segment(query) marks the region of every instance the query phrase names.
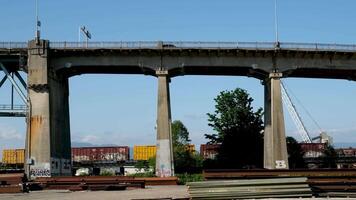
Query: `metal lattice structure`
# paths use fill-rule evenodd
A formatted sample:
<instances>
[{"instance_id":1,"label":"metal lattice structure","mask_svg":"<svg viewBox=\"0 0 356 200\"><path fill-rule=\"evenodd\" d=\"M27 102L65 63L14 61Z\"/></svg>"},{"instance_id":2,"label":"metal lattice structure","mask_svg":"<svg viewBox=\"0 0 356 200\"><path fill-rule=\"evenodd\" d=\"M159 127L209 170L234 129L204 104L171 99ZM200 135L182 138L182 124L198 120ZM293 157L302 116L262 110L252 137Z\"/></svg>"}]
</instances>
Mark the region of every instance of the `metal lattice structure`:
<instances>
[{"instance_id":1,"label":"metal lattice structure","mask_svg":"<svg viewBox=\"0 0 356 200\"><path fill-rule=\"evenodd\" d=\"M306 128L300 116L297 111L295 106L291 100L289 94L288 94L284 85L282 81L281 82L281 87L282 99L289 112L290 115L294 123L298 130L298 132L302 138L303 142L310 143L312 142L312 139L310 137L309 133Z\"/></svg>"},{"instance_id":2,"label":"metal lattice structure","mask_svg":"<svg viewBox=\"0 0 356 200\"><path fill-rule=\"evenodd\" d=\"M6 68L1 62L0 64L0 68L5 74L3 78L1 79L0 84L0 88L1 88L7 79L11 82L11 103L8 105L0 105L0 117L26 117L27 111L27 97L25 93L21 90L21 86L18 83L19 82L26 91L27 87L26 83L21 76L17 71L9 72ZM20 97L21 100L23 101L24 105L15 105L14 102L14 89ZM18 80L18 82L15 80L15 76Z\"/></svg>"}]
</instances>

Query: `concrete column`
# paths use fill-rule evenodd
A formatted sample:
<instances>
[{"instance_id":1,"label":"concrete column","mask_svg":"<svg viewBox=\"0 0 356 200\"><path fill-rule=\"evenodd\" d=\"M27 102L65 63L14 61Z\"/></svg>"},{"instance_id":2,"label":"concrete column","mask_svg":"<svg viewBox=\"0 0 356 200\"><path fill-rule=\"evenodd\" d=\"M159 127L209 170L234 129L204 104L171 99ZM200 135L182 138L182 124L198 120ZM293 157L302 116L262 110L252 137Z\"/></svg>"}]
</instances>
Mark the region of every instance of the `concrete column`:
<instances>
[{"instance_id":1,"label":"concrete column","mask_svg":"<svg viewBox=\"0 0 356 200\"><path fill-rule=\"evenodd\" d=\"M170 79L167 71L157 71L156 74L158 78L158 97L157 120L157 140L156 163L156 175L159 177L169 177L174 175L173 149L172 145L171 124L170 96L169 89L169 85Z\"/></svg>"},{"instance_id":2,"label":"concrete column","mask_svg":"<svg viewBox=\"0 0 356 200\"><path fill-rule=\"evenodd\" d=\"M49 42L41 39L40 42L32 41L29 42L28 75L28 85L29 111L27 128L26 155L26 172L32 178L65 175L71 175L71 154L68 98L69 94L68 85L68 79L54 72L49 63Z\"/></svg>"},{"instance_id":3,"label":"concrete column","mask_svg":"<svg viewBox=\"0 0 356 200\"><path fill-rule=\"evenodd\" d=\"M269 169L289 169L285 132L283 109L281 92L280 79L283 75L280 73L271 73L269 77L265 82L265 112L264 116L265 120L264 141L264 168Z\"/></svg>"}]
</instances>

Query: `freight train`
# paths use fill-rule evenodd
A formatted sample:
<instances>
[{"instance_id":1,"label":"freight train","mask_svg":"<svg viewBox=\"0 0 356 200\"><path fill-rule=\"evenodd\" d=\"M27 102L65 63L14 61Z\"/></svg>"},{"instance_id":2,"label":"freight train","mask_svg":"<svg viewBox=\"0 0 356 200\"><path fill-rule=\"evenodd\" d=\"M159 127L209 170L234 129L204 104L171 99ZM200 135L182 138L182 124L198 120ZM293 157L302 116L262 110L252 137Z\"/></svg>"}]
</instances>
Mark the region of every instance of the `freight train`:
<instances>
[{"instance_id":1,"label":"freight train","mask_svg":"<svg viewBox=\"0 0 356 200\"><path fill-rule=\"evenodd\" d=\"M130 148L127 146L96 147L75 147L71 149L71 152L73 165L88 165L95 164L99 165L124 163L128 163L133 161L146 160L156 156L156 145L135 145L133 148L133 159L131 159L130 154ZM9 166L23 166L25 158L25 149L4 149L3 151L2 164ZM189 151L194 152L196 147L193 144L188 146Z\"/></svg>"}]
</instances>

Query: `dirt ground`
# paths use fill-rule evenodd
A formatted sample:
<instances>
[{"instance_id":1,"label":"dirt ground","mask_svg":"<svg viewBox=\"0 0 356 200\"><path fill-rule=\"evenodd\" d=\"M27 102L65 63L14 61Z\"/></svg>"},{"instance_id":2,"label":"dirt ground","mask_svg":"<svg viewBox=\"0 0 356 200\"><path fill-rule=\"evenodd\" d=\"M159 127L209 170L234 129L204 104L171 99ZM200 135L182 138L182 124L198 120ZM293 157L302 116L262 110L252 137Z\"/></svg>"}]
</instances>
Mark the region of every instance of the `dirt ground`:
<instances>
[{"instance_id":1,"label":"dirt ground","mask_svg":"<svg viewBox=\"0 0 356 200\"><path fill-rule=\"evenodd\" d=\"M85 191L73 192L62 190L53 190L35 191L25 194L0 194L0 200L118 200L141 199L148 199L171 198L182 198L189 197L186 186L146 186L146 189L136 189L120 191Z\"/></svg>"}]
</instances>

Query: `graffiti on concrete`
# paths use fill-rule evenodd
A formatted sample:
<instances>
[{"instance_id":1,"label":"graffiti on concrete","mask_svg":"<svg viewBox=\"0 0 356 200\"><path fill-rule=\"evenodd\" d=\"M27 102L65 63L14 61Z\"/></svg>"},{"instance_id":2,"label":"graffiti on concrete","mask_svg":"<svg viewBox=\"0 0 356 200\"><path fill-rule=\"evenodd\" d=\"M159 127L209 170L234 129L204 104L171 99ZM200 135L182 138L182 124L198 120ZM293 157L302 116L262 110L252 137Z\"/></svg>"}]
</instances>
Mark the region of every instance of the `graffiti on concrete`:
<instances>
[{"instance_id":1,"label":"graffiti on concrete","mask_svg":"<svg viewBox=\"0 0 356 200\"><path fill-rule=\"evenodd\" d=\"M50 170L48 169L41 169L37 168L35 169L31 169L30 172L30 176L33 177L50 177Z\"/></svg>"}]
</instances>

